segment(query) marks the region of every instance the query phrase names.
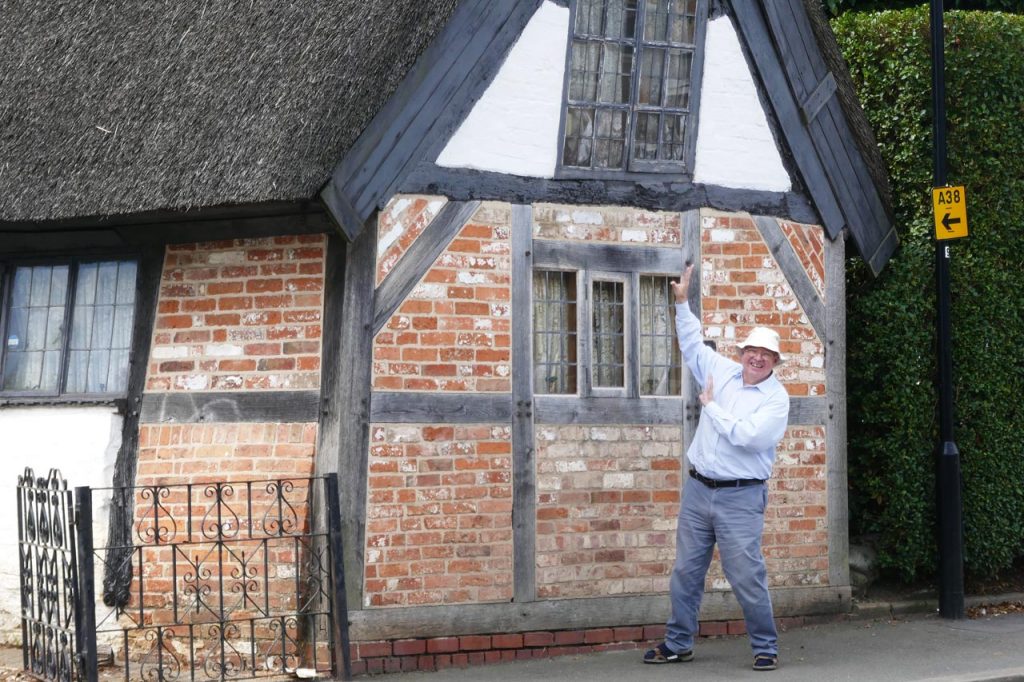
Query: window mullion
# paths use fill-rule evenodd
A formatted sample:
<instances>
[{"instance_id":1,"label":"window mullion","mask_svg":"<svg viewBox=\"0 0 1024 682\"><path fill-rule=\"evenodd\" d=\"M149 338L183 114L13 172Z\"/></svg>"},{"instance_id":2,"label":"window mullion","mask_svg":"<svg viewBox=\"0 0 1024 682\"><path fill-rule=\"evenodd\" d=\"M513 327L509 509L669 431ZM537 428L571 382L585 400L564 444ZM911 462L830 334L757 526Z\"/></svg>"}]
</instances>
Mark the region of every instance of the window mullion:
<instances>
[{"instance_id":1,"label":"window mullion","mask_svg":"<svg viewBox=\"0 0 1024 682\"><path fill-rule=\"evenodd\" d=\"M57 386L57 396L63 395L66 390L70 351L70 341L73 319L73 306L78 277L78 260L72 260L69 264L69 270L68 281L66 289L64 317L62 332L60 371Z\"/></svg>"},{"instance_id":2,"label":"window mullion","mask_svg":"<svg viewBox=\"0 0 1024 682\"><path fill-rule=\"evenodd\" d=\"M582 268L577 274L577 292L583 291L583 296L577 295L577 299L583 303L577 306L577 351L579 358L579 364L583 375L579 384L579 396L584 397L590 397L593 392L592 361L592 350L591 346L593 337L592 322L593 308L590 271Z\"/></svg>"},{"instance_id":3,"label":"window mullion","mask_svg":"<svg viewBox=\"0 0 1024 682\"><path fill-rule=\"evenodd\" d=\"M2 347L0 347L0 391L3 387L4 371L8 354L7 350L8 348L7 340L8 336L10 293L12 288L10 280L13 280L13 268L9 268L6 263L0 263L0 334L2 334Z\"/></svg>"},{"instance_id":4,"label":"window mullion","mask_svg":"<svg viewBox=\"0 0 1024 682\"><path fill-rule=\"evenodd\" d=\"M633 62L631 76L631 92L627 128L626 133L628 137L626 148L627 156L625 168L633 171L634 161L635 128L637 123L637 113L639 105L639 95L643 55L643 42L646 20L646 4L644 0L638 0L637 5Z\"/></svg>"}]
</instances>

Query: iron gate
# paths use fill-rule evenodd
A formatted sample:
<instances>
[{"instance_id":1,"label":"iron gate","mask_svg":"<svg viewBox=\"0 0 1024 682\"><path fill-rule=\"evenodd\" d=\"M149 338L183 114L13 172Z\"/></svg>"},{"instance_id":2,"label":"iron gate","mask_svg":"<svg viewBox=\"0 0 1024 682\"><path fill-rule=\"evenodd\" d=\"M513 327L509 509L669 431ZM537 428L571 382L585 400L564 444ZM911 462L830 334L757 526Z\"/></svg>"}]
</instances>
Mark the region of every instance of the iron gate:
<instances>
[{"instance_id":1,"label":"iron gate","mask_svg":"<svg viewBox=\"0 0 1024 682\"><path fill-rule=\"evenodd\" d=\"M37 477L30 467L18 478L17 495L23 665L25 670L49 680L68 682L77 676L75 669L80 643L76 640L77 620L80 615L76 548L71 494L59 472L52 468L47 477Z\"/></svg>"},{"instance_id":2,"label":"iron gate","mask_svg":"<svg viewBox=\"0 0 1024 682\"><path fill-rule=\"evenodd\" d=\"M97 643L110 645L127 681L161 682L241 679L284 675L350 677L347 614L345 599L337 476L256 481L194 483L111 488L75 488L74 507L62 477L54 470L48 479L36 479L29 469L19 480L19 538L22 548L23 647L26 670L52 681L97 680ZM125 518L133 519L131 545L94 544L93 525L94 501L130 509ZM120 598L97 614L95 580L98 566L123 580ZM316 528L316 518L327 518L327 528Z\"/></svg>"}]
</instances>

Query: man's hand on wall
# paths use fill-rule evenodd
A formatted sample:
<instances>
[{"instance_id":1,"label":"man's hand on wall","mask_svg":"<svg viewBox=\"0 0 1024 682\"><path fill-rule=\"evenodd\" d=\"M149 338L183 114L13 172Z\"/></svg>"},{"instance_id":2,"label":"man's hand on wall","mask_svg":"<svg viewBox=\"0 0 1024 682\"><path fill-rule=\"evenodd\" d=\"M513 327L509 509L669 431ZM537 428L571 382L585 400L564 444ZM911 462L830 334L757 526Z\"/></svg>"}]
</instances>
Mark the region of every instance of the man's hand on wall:
<instances>
[{"instance_id":1,"label":"man's hand on wall","mask_svg":"<svg viewBox=\"0 0 1024 682\"><path fill-rule=\"evenodd\" d=\"M670 281L674 298L676 303L683 303L687 302L688 296L688 291L694 267L692 264L687 266L682 276L679 281Z\"/></svg>"}]
</instances>

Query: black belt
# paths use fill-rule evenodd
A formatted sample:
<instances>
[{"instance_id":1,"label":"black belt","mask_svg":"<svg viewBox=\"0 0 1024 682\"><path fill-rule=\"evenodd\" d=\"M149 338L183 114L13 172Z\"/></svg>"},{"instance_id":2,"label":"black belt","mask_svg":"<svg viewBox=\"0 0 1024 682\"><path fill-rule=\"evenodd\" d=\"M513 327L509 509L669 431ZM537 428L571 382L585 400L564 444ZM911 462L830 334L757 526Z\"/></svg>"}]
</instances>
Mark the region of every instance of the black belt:
<instances>
[{"instance_id":1,"label":"black belt","mask_svg":"<svg viewBox=\"0 0 1024 682\"><path fill-rule=\"evenodd\" d=\"M694 468L689 469L689 475L696 480L711 488L743 487L752 485L763 484L765 480L757 479L745 479L719 480L708 478L698 473Z\"/></svg>"}]
</instances>

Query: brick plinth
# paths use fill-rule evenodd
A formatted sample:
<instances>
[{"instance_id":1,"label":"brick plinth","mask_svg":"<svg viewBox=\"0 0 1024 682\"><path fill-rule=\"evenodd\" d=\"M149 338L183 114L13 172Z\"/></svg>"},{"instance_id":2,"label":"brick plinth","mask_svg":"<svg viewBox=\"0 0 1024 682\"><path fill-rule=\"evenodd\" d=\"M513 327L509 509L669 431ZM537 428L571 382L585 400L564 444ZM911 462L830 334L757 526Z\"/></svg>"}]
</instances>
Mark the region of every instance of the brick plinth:
<instances>
[{"instance_id":1,"label":"brick plinth","mask_svg":"<svg viewBox=\"0 0 1024 682\"><path fill-rule=\"evenodd\" d=\"M663 641L665 629L663 623L640 626L552 631L535 631L514 633L358 642L351 645L352 669L355 675L417 670L435 671L455 667L459 668L503 662L623 650L644 650ZM700 625L700 638L744 634L743 620L703 621ZM775 619L780 632L792 628L843 620L845 615L823 617L790 617Z\"/></svg>"}]
</instances>

